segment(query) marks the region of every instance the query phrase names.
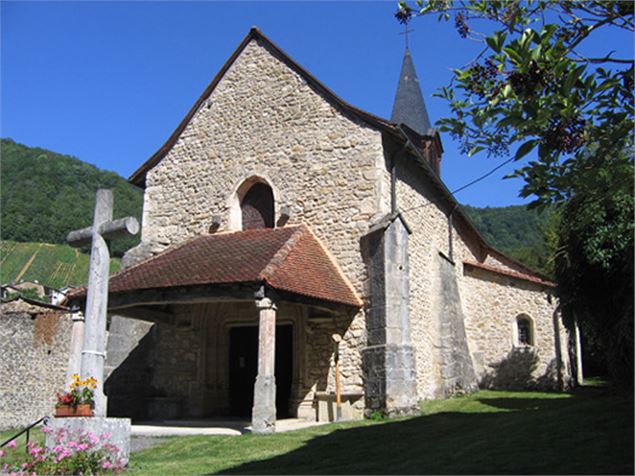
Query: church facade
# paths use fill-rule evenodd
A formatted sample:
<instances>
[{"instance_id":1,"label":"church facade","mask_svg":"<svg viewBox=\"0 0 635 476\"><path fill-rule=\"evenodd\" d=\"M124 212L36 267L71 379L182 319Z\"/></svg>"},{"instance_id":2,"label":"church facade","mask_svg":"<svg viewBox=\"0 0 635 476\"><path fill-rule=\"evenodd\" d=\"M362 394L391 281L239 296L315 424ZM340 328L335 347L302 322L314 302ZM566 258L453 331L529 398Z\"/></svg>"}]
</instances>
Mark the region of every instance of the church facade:
<instances>
[{"instance_id":1,"label":"church facade","mask_svg":"<svg viewBox=\"0 0 635 476\"><path fill-rule=\"evenodd\" d=\"M141 243L124 257L125 268L111 279L107 393L110 413L144 419L231 415L252 417L255 431L272 431L276 418L333 419L333 408L352 419L377 411L391 415L414 413L421 399L445 397L479 388L564 388L576 377L575 331L564 328L551 282L487 245L439 178L442 149L439 134L431 128L410 55L406 53L391 122L346 104L257 30L252 29L162 148L132 175L131 182L145 189Z\"/></svg>"}]
</instances>

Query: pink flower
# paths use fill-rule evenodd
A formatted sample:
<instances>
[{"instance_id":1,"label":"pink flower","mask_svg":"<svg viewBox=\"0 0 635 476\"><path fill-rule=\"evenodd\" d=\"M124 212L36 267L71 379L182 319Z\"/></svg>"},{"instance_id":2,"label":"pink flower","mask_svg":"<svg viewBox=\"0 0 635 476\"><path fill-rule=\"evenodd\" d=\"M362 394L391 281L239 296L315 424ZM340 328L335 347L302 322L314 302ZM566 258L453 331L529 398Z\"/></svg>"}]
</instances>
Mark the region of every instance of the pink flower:
<instances>
[{"instance_id":1,"label":"pink flower","mask_svg":"<svg viewBox=\"0 0 635 476\"><path fill-rule=\"evenodd\" d=\"M5 446L10 449L14 449L16 446L16 441L15 439L11 441Z\"/></svg>"},{"instance_id":2,"label":"pink flower","mask_svg":"<svg viewBox=\"0 0 635 476\"><path fill-rule=\"evenodd\" d=\"M0 451L0 458L5 456L6 455L5 451L1 450Z\"/></svg>"},{"instance_id":3,"label":"pink flower","mask_svg":"<svg viewBox=\"0 0 635 476\"><path fill-rule=\"evenodd\" d=\"M55 453L60 453L63 449L64 448L60 445L57 445L51 450Z\"/></svg>"},{"instance_id":4,"label":"pink flower","mask_svg":"<svg viewBox=\"0 0 635 476\"><path fill-rule=\"evenodd\" d=\"M85 443L84 443L77 445L77 450L80 451L84 451L88 449L89 447L89 445Z\"/></svg>"},{"instance_id":5,"label":"pink flower","mask_svg":"<svg viewBox=\"0 0 635 476\"><path fill-rule=\"evenodd\" d=\"M102 469L111 469L113 467L112 463L107 460L104 460L101 465Z\"/></svg>"},{"instance_id":6,"label":"pink flower","mask_svg":"<svg viewBox=\"0 0 635 476\"><path fill-rule=\"evenodd\" d=\"M92 445L96 445L99 441L99 438L91 434L89 434L88 437L89 441Z\"/></svg>"},{"instance_id":7,"label":"pink flower","mask_svg":"<svg viewBox=\"0 0 635 476\"><path fill-rule=\"evenodd\" d=\"M50 427L44 426L41 429L42 432L46 434L48 434L52 432L53 431Z\"/></svg>"}]
</instances>

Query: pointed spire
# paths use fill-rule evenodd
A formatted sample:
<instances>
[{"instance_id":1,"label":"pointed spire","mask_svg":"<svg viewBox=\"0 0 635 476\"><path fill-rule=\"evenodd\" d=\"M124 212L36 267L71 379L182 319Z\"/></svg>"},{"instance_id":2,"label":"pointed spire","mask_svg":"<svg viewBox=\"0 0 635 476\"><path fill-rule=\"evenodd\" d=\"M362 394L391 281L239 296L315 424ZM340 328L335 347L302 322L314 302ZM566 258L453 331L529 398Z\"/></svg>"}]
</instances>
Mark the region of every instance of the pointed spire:
<instances>
[{"instance_id":1,"label":"pointed spire","mask_svg":"<svg viewBox=\"0 0 635 476\"><path fill-rule=\"evenodd\" d=\"M411 56L409 48L406 48L391 117L391 121L398 124L402 122L420 134L427 134L431 126L419 83Z\"/></svg>"}]
</instances>

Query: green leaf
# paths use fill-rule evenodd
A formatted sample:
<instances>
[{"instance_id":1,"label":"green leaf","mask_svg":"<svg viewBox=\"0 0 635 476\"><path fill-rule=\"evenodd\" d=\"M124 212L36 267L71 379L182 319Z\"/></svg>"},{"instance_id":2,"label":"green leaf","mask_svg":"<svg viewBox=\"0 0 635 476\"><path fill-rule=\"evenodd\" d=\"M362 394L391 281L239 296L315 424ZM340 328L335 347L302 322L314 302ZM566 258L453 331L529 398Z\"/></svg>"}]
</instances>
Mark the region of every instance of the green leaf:
<instances>
[{"instance_id":1,"label":"green leaf","mask_svg":"<svg viewBox=\"0 0 635 476\"><path fill-rule=\"evenodd\" d=\"M502 49L507 55L513 63L517 65L522 64L523 60L523 56L519 53L515 47L510 45Z\"/></svg>"},{"instance_id":2,"label":"green leaf","mask_svg":"<svg viewBox=\"0 0 635 476\"><path fill-rule=\"evenodd\" d=\"M582 65L577 67L570 71L568 75L563 84L562 94L569 95L573 86L577 81L586 68L586 65Z\"/></svg>"},{"instance_id":3,"label":"green leaf","mask_svg":"<svg viewBox=\"0 0 635 476\"><path fill-rule=\"evenodd\" d=\"M537 142L539 142L535 139L533 139L526 142L520 146L516 153L514 160L519 160L526 155L535 147Z\"/></svg>"},{"instance_id":4,"label":"green leaf","mask_svg":"<svg viewBox=\"0 0 635 476\"><path fill-rule=\"evenodd\" d=\"M520 115L513 114L507 116L500 120L497 124L498 127L512 126L516 126L521 124L524 120L522 116Z\"/></svg>"},{"instance_id":5,"label":"green leaf","mask_svg":"<svg viewBox=\"0 0 635 476\"><path fill-rule=\"evenodd\" d=\"M502 45L504 44L507 34L506 32L502 31L497 31L490 37L486 37L486 42L491 49L498 53L502 52Z\"/></svg>"},{"instance_id":6,"label":"green leaf","mask_svg":"<svg viewBox=\"0 0 635 476\"><path fill-rule=\"evenodd\" d=\"M482 150L484 150L484 147L480 146L474 146L468 153L468 157L471 157Z\"/></svg>"}]
</instances>

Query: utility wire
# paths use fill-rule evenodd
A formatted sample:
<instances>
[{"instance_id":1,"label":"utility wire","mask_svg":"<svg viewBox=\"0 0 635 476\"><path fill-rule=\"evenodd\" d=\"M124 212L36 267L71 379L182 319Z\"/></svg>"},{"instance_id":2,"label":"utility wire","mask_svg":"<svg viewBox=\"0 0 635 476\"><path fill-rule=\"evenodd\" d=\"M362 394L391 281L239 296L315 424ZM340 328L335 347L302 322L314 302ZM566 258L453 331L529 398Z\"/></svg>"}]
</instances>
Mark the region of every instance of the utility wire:
<instances>
[{"instance_id":1,"label":"utility wire","mask_svg":"<svg viewBox=\"0 0 635 476\"><path fill-rule=\"evenodd\" d=\"M516 158L510 158L489 171L483 175L460 187L450 192L453 197L457 193L468 188L473 185L479 182L488 177L501 168L509 163L514 161ZM438 204L440 201L432 201L427 203L402 210L400 212L405 213L417 209L426 207L432 205Z\"/></svg>"}]
</instances>

